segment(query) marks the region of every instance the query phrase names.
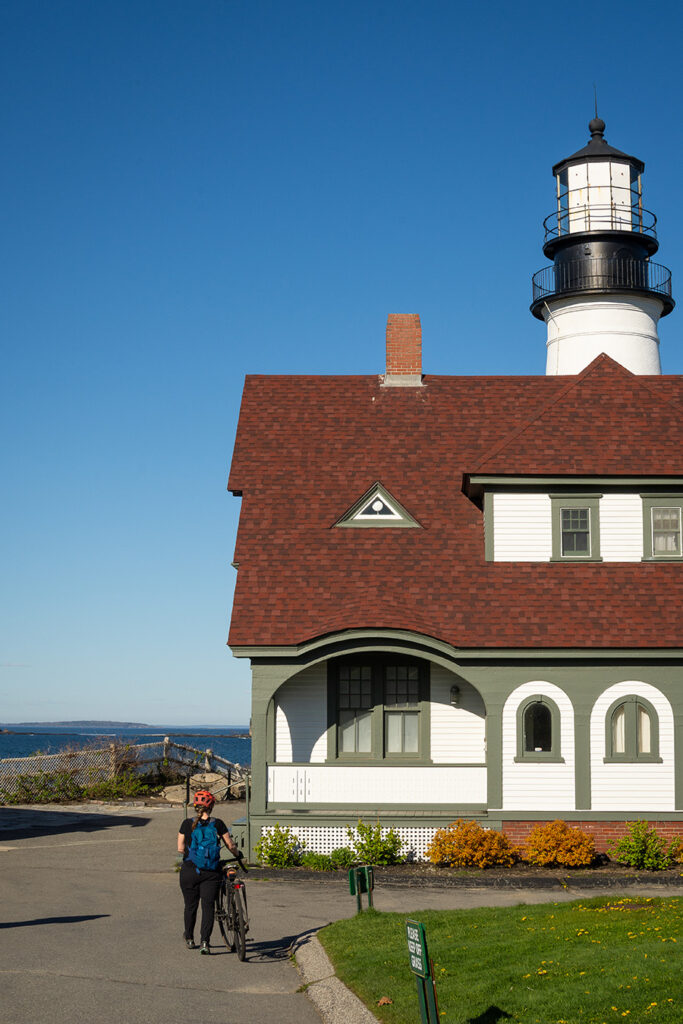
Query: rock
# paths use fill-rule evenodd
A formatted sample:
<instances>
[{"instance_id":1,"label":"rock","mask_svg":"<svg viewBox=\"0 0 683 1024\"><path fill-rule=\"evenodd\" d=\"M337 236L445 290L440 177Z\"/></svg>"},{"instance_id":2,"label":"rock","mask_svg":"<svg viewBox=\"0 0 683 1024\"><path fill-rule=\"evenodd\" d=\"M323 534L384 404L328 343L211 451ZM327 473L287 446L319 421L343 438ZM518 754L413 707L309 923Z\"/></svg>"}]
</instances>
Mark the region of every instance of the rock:
<instances>
[{"instance_id":1,"label":"rock","mask_svg":"<svg viewBox=\"0 0 683 1024\"><path fill-rule=\"evenodd\" d=\"M209 789L219 803L230 798L243 799L245 794L245 782L234 778L229 786L227 777L219 773L207 772L201 772L190 777L190 804L192 803L193 795L198 789ZM170 803L185 803L186 790L185 784L166 787L159 795Z\"/></svg>"},{"instance_id":2,"label":"rock","mask_svg":"<svg viewBox=\"0 0 683 1024\"><path fill-rule=\"evenodd\" d=\"M213 794L215 786L227 781L223 775L213 772L200 772L191 776L190 781L190 785L191 793L199 789L209 789Z\"/></svg>"},{"instance_id":3,"label":"rock","mask_svg":"<svg viewBox=\"0 0 683 1024\"><path fill-rule=\"evenodd\" d=\"M186 790L184 785L177 785L165 788L160 794L160 796L169 802L183 804L185 799L185 794Z\"/></svg>"}]
</instances>

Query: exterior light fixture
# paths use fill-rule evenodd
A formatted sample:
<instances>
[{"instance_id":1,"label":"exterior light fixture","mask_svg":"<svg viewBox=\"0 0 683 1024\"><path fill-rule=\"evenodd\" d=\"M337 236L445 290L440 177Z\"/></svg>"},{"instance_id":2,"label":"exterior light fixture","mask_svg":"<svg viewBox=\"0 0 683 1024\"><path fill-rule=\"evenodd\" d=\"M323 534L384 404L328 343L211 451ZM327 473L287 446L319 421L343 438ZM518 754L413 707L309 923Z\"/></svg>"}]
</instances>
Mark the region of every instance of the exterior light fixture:
<instances>
[{"instance_id":1,"label":"exterior light fixture","mask_svg":"<svg viewBox=\"0 0 683 1024\"><path fill-rule=\"evenodd\" d=\"M457 685L453 685L450 690L450 702L453 707L460 707L460 689Z\"/></svg>"}]
</instances>

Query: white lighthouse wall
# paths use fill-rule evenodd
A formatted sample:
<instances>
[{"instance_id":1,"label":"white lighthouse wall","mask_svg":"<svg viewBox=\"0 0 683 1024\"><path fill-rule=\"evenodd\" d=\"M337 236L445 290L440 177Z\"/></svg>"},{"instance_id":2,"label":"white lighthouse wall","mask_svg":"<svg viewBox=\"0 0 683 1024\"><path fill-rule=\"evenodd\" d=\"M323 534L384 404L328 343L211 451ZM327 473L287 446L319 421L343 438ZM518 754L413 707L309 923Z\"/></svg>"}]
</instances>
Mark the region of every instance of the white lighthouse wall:
<instances>
[{"instance_id":1,"label":"white lighthouse wall","mask_svg":"<svg viewBox=\"0 0 683 1024\"><path fill-rule=\"evenodd\" d=\"M547 327L547 360L546 375L576 375L601 353L605 353L635 374L661 374L657 325L664 304L658 299L630 294L613 295L582 299L572 298L551 299L542 308Z\"/></svg>"},{"instance_id":2,"label":"white lighthouse wall","mask_svg":"<svg viewBox=\"0 0 683 1024\"><path fill-rule=\"evenodd\" d=\"M491 496L493 501L493 560L498 561L549 561L552 555L552 526L551 503L549 495L540 493L496 493ZM603 561L638 562L643 558L643 507L640 495L632 493L604 494L599 503L600 539L600 551Z\"/></svg>"}]
</instances>

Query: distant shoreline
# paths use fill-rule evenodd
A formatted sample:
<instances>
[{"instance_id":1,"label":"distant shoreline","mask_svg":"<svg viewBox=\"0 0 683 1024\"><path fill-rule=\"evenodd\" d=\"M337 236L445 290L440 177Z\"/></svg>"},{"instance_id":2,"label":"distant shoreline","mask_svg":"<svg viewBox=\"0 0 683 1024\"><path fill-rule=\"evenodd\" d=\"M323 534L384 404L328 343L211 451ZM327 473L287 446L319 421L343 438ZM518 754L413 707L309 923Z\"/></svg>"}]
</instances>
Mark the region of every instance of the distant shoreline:
<instances>
[{"instance_id":1,"label":"distant shoreline","mask_svg":"<svg viewBox=\"0 0 683 1024\"><path fill-rule=\"evenodd\" d=\"M186 732L171 730L167 730L159 733L153 732L148 732L144 735L153 736L160 736L171 735L182 738L219 738L242 739L250 739L249 732L238 732L220 733L207 731L202 733ZM43 732L36 730L27 728L9 729L11 728L0 727L0 735L52 736L57 735L53 732ZM91 735L95 737L102 735L115 735L112 733L94 733L85 735Z\"/></svg>"},{"instance_id":2,"label":"distant shoreline","mask_svg":"<svg viewBox=\"0 0 683 1024\"><path fill-rule=\"evenodd\" d=\"M0 722L0 732L11 732L17 730L23 731L27 729L35 730L56 728L65 729L78 729L82 728L115 730L117 729L155 731L160 735L169 733L189 735L202 735L188 730L200 729L214 733L214 729L231 730L220 735L248 734L248 729L245 725L230 726L220 725L215 727L210 725L202 726L174 726L150 724L131 722L84 720L79 721L33 722Z\"/></svg>"}]
</instances>

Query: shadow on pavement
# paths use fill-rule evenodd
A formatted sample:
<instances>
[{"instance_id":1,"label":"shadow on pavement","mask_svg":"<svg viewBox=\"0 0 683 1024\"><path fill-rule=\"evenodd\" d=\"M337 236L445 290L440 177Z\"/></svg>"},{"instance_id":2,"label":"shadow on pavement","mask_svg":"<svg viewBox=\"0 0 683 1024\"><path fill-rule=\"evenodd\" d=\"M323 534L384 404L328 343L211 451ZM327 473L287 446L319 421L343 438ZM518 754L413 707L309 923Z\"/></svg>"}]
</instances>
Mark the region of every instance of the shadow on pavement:
<instances>
[{"instance_id":1,"label":"shadow on pavement","mask_svg":"<svg viewBox=\"0 0 683 1024\"><path fill-rule=\"evenodd\" d=\"M75 811L56 811L52 809L41 810L9 807L0 807L0 841L4 838L14 840L60 833L97 831L117 826L144 826L151 820L149 817L118 815L102 813L82 813Z\"/></svg>"},{"instance_id":2,"label":"shadow on pavement","mask_svg":"<svg viewBox=\"0 0 683 1024\"><path fill-rule=\"evenodd\" d=\"M107 914L96 914L94 915L62 916L49 917L22 921L10 922L0 922L0 929L32 926L50 924L67 924L92 920L111 916Z\"/></svg>"},{"instance_id":3,"label":"shadow on pavement","mask_svg":"<svg viewBox=\"0 0 683 1024\"><path fill-rule=\"evenodd\" d=\"M292 953L292 948L295 942L299 942L308 936L317 933L318 929L312 928L304 932L285 936L267 941L257 942L247 941L247 951L246 962L263 963L288 960Z\"/></svg>"}]
</instances>

